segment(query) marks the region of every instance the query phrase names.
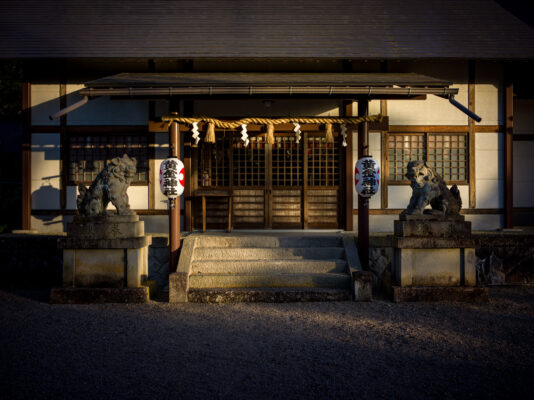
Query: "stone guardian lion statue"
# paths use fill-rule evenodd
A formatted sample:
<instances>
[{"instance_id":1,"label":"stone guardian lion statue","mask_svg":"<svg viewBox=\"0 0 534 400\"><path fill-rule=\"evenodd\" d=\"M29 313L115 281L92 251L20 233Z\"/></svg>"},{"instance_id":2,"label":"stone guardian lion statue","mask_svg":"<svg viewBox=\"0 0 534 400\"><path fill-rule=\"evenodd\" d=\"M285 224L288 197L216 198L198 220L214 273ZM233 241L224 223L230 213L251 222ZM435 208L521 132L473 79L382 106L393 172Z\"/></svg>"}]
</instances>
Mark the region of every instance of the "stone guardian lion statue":
<instances>
[{"instance_id":1,"label":"stone guardian lion statue","mask_svg":"<svg viewBox=\"0 0 534 400\"><path fill-rule=\"evenodd\" d=\"M449 190L445 181L429 167L427 163L422 161L410 161L407 166L407 174L405 175L410 181L410 185L412 189L412 195L408 206L400 215L420 215L424 214L431 215L448 217L453 216L458 216L462 205L461 195L455 183ZM429 203L432 208L431 210L424 210Z\"/></svg>"},{"instance_id":2,"label":"stone guardian lion statue","mask_svg":"<svg viewBox=\"0 0 534 400\"><path fill-rule=\"evenodd\" d=\"M130 215L135 214L130 208L127 190L136 172L136 166L137 162L135 158L130 158L126 153L123 156L114 158L98 175L88 189L81 182L78 187L79 193L77 200L77 206L79 214L87 216L94 216L107 215L106 209L110 201L115 206L118 215Z\"/></svg>"}]
</instances>

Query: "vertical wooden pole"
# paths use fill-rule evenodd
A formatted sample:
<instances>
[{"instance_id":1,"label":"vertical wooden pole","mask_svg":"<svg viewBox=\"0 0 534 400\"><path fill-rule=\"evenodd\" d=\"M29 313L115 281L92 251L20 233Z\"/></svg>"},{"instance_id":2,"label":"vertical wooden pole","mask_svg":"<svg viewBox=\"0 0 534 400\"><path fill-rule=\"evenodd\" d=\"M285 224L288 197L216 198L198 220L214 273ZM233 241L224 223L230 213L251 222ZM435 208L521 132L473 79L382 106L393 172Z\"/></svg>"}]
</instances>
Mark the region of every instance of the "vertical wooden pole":
<instances>
[{"instance_id":1,"label":"vertical wooden pole","mask_svg":"<svg viewBox=\"0 0 534 400\"><path fill-rule=\"evenodd\" d=\"M513 84L510 80L510 75L507 74L505 82L505 150L504 148L505 156L505 188L504 192L505 198L505 228L509 229L512 228L514 223L513 218Z\"/></svg>"},{"instance_id":2,"label":"vertical wooden pole","mask_svg":"<svg viewBox=\"0 0 534 400\"><path fill-rule=\"evenodd\" d=\"M180 218L181 198L176 198L174 207L169 209L169 247L170 251L169 266L169 272L171 273L176 271L178 260L178 250L180 246ZM169 127L169 143L170 155L179 158L180 156L180 134L178 122L173 121Z\"/></svg>"},{"instance_id":3,"label":"vertical wooden pole","mask_svg":"<svg viewBox=\"0 0 534 400\"><path fill-rule=\"evenodd\" d=\"M345 149L345 160L346 164L345 175L345 231L353 231L353 184L353 156L352 152L353 134L353 126L347 126L347 146ZM353 100L343 101L343 113L345 117L353 117Z\"/></svg>"},{"instance_id":4,"label":"vertical wooden pole","mask_svg":"<svg viewBox=\"0 0 534 400\"><path fill-rule=\"evenodd\" d=\"M23 86L22 105L23 123L22 150L22 230L31 230L31 84L28 82L24 82Z\"/></svg>"},{"instance_id":5,"label":"vertical wooden pole","mask_svg":"<svg viewBox=\"0 0 534 400\"><path fill-rule=\"evenodd\" d=\"M68 151L67 124L67 116L66 114L60 117L60 191L60 208L65 209L66 205L67 175L67 170L68 166L67 161ZM66 79L63 79L60 85L60 109L63 109L67 107L67 90Z\"/></svg>"},{"instance_id":6,"label":"vertical wooden pole","mask_svg":"<svg viewBox=\"0 0 534 400\"><path fill-rule=\"evenodd\" d=\"M361 263L363 269L368 269L369 251L369 199L362 197L358 194L358 249ZM369 155L368 124L367 122L362 122L358 124L358 158ZM368 115L369 102L368 99L358 99L358 117L364 116Z\"/></svg>"},{"instance_id":7,"label":"vertical wooden pole","mask_svg":"<svg viewBox=\"0 0 534 400\"><path fill-rule=\"evenodd\" d=\"M191 134L187 134L184 138L184 157L185 177L184 200L185 216L184 225L185 231L192 231L193 227L192 218L192 202L193 180L193 176L192 169L198 167L192 161L192 147L193 139L191 138ZM188 117L192 117L194 112L194 104L192 100L184 101L184 115Z\"/></svg>"},{"instance_id":8,"label":"vertical wooden pole","mask_svg":"<svg viewBox=\"0 0 534 400\"><path fill-rule=\"evenodd\" d=\"M476 143L475 120L468 117L468 130L469 152L469 208L476 209L476 167L475 165L476 159L475 155L476 151ZM474 61L470 61L468 68L468 107L470 111L475 112L475 100L476 70Z\"/></svg>"}]
</instances>

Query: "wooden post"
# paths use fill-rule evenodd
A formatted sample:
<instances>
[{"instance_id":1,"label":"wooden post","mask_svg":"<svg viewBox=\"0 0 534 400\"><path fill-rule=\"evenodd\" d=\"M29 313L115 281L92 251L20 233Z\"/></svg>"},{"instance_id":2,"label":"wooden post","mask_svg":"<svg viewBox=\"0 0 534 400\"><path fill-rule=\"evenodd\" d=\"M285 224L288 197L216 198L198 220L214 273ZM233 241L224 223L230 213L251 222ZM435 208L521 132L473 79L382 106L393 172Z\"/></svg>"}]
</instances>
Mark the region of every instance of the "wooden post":
<instances>
[{"instance_id":1,"label":"wooden post","mask_svg":"<svg viewBox=\"0 0 534 400\"><path fill-rule=\"evenodd\" d=\"M509 80L511 76L507 75L505 83L505 146L504 150L505 166L505 186L504 191L505 199L505 228L509 229L513 228L513 146L513 83Z\"/></svg>"},{"instance_id":2,"label":"wooden post","mask_svg":"<svg viewBox=\"0 0 534 400\"><path fill-rule=\"evenodd\" d=\"M22 105L23 123L22 150L22 230L31 230L31 84L28 82L24 82L23 86Z\"/></svg>"},{"instance_id":3,"label":"wooden post","mask_svg":"<svg viewBox=\"0 0 534 400\"><path fill-rule=\"evenodd\" d=\"M363 269L368 269L369 251L369 199L363 197L358 194L358 249L361 263ZM358 159L369 155L368 124L367 122L362 122L358 124ZM358 117L367 116L368 114L369 103L368 99L358 99Z\"/></svg>"},{"instance_id":4,"label":"wooden post","mask_svg":"<svg viewBox=\"0 0 534 400\"><path fill-rule=\"evenodd\" d=\"M179 197L175 200L175 204L173 208L169 208L169 248L170 252L169 263L169 273L175 272L177 268L178 258L178 250L180 246L180 218L181 198ZM170 152L169 156L180 157L180 134L178 122L174 121L169 125L169 150Z\"/></svg>"},{"instance_id":5,"label":"wooden post","mask_svg":"<svg viewBox=\"0 0 534 400\"><path fill-rule=\"evenodd\" d=\"M345 231L353 231L353 181L353 156L352 152L353 134L353 126L349 125L347 131L347 146L345 149L345 160L346 164L345 175ZM353 100L348 101L344 101L343 108L343 113L345 117L353 117L352 107L353 109Z\"/></svg>"}]
</instances>

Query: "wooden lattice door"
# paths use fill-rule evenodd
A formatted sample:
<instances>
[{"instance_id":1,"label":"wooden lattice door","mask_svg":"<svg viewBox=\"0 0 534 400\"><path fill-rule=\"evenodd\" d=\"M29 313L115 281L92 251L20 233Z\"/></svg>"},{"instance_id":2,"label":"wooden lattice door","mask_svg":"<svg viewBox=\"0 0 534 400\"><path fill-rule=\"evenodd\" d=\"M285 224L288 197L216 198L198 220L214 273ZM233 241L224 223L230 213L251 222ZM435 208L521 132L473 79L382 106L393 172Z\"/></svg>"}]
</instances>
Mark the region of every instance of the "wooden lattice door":
<instances>
[{"instance_id":1,"label":"wooden lattice door","mask_svg":"<svg viewBox=\"0 0 534 400\"><path fill-rule=\"evenodd\" d=\"M326 143L323 134L304 134L298 144L294 133L276 133L274 144L268 144L263 134L250 137L248 147L241 141L239 135L228 132L217 135L217 144L205 144L197 150L197 164L196 181L199 188L222 189L232 191L232 226L237 229L268 229L339 228L340 190L340 164L338 144ZM224 199L208 198L207 211L208 228L224 228L228 214L227 203ZM195 226L199 226L198 210L195 219Z\"/></svg>"}]
</instances>

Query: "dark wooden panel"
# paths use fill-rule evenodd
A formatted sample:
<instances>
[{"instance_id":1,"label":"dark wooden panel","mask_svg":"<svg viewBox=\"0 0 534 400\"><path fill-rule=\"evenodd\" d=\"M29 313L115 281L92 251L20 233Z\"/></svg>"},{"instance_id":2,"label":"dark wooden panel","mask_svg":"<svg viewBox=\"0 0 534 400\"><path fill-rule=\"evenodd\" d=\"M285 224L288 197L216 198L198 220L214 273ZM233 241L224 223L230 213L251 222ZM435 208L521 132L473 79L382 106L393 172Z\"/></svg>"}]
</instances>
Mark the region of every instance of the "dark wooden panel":
<instances>
[{"instance_id":1,"label":"dark wooden panel","mask_svg":"<svg viewBox=\"0 0 534 400\"><path fill-rule=\"evenodd\" d=\"M339 225L338 204L339 196L338 189L311 189L307 191L308 211L308 224L310 228L327 229L337 228Z\"/></svg>"},{"instance_id":2,"label":"dark wooden panel","mask_svg":"<svg viewBox=\"0 0 534 400\"><path fill-rule=\"evenodd\" d=\"M233 189L233 195L232 220L235 228L263 228L265 223L265 190L261 189Z\"/></svg>"}]
</instances>

